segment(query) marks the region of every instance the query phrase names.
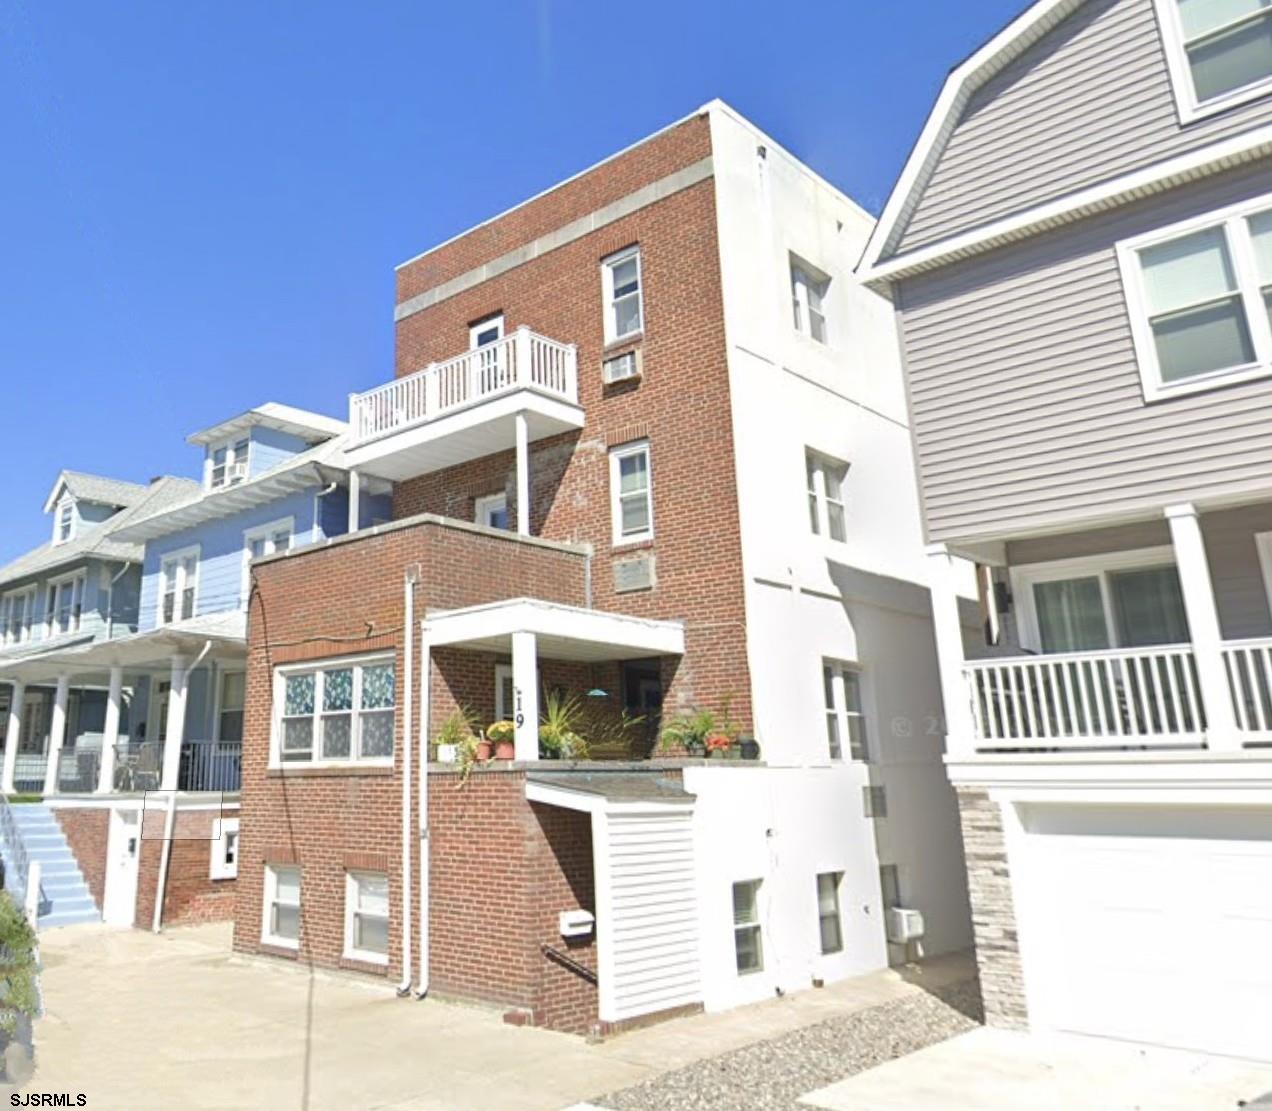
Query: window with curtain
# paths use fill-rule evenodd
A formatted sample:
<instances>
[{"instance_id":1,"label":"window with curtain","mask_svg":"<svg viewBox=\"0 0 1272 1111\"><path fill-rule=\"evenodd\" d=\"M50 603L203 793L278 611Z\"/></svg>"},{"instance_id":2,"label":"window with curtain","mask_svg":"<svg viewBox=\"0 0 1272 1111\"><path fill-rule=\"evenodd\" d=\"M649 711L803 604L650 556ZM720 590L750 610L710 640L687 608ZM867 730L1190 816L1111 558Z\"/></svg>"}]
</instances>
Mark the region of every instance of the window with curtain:
<instances>
[{"instance_id":1,"label":"window with curtain","mask_svg":"<svg viewBox=\"0 0 1272 1111\"><path fill-rule=\"evenodd\" d=\"M1033 588L1035 608L1043 652L1048 653L1101 650L1110 647L1110 642L1099 576L1036 583Z\"/></svg>"},{"instance_id":2,"label":"window with curtain","mask_svg":"<svg viewBox=\"0 0 1272 1111\"><path fill-rule=\"evenodd\" d=\"M1034 583L1032 588L1041 648L1046 653L1093 651L1115 647L1143 647L1187 642L1190 637L1177 568L1172 563L1131 569L1102 571L1087 575Z\"/></svg>"},{"instance_id":3,"label":"window with curtain","mask_svg":"<svg viewBox=\"0 0 1272 1111\"><path fill-rule=\"evenodd\" d=\"M1189 640L1189 631L1177 569L1171 565L1110 573L1110 590L1120 646L1133 647L1182 643Z\"/></svg>"}]
</instances>

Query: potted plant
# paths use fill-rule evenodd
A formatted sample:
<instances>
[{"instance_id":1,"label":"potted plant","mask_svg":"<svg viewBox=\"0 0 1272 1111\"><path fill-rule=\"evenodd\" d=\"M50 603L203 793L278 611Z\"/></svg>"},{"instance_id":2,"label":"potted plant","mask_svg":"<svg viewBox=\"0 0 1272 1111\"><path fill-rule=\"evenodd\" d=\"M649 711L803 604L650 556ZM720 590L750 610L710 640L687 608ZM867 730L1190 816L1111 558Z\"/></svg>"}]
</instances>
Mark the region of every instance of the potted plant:
<instances>
[{"instance_id":1,"label":"potted plant","mask_svg":"<svg viewBox=\"0 0 1272 1111\"><path fill-rule=\"evenodd\" d=\"M544 759L587 759L589 754L588 743L578 731L581 727L583 715L583 703L577 694L564 695L558 691L552 691L546 696L539 726L539 743L540 757Z\"/></svg>"},{"instance_id":2,"label":"potted plant","mask_svg":"<svg viewBox=\"0 0 1272 1111\"><path fill-rule=\"evenodd\" d=\"M717 732L706 737L704 744L706 754L709 758L714 757L722 758L727 756L732 746L730 738L725 734Z\"/></svg>"},{"instance_id":3,"label":"potted plant","mask_svg":"<svg viewBox=\"0 0 1272 1111\"><path fill-rule=\"evenodd\" d=\"M660 747L665 750L680 750L690 756L714 756L720 758L736 758L739 754L736 743L741 729L731 718L729 711L730 699L726 699L724 705L719 714L707 708L699 708L675 718L664 728L660 737Z\"/></svg>"},{"instance_id":4,"label":"potted plant","mask_svg":"<svg viewBox=\"0 0 1272 1111\"><path fill-rule=\"evenodd\" d=\"M494 745L494 758L502 760L512 760L515 756L515 723L508 720L500 720L489 725L485 732L486 739Z\"/></svg>"},{"instance_id":5,"label":"potted plant","mask_svg":"<svg viewBox=\"0 0 1272 1111\"><path fill-rule=\"evenodd\" d=\"M458 760L461 747L474 737L474 731L477 719L475 714L466 706L459 706L445 720L435 738L434 743L436 759L444 763L453 763Z\"/></svg>"}]
</instances>

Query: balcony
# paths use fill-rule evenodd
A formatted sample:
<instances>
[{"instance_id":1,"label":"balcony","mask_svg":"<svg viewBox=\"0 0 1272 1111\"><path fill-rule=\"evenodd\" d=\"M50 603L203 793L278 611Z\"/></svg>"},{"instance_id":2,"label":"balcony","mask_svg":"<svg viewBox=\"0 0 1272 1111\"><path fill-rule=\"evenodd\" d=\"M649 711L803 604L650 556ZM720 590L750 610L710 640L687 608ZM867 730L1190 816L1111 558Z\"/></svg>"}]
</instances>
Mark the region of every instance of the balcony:
<instances>
[{"instance_id":1,"label":"balcony","mask_svg":"<svg viewBox=\"0 0 1272 1111\"><path fill-rule=\"evenodd\" d=\"M498 340L350 398L350 440L346 452L349 465L388 480L397 481L583 427L583 414L578 405L576 348L522 328Z\"/></svg>"}]
</instances>

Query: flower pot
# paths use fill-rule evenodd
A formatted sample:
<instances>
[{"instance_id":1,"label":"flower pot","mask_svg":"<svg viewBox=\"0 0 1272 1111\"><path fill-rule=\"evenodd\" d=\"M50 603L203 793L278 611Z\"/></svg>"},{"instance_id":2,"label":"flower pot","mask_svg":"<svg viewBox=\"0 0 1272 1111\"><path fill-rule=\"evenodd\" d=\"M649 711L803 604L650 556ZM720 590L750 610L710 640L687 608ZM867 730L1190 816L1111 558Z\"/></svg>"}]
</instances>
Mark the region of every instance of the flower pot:
<instances>
[{"instance_id":1,"label":"flower pot","mask_svg":"<svg viewBox=\"0 0 1272 1111\"><path fill-rule=\"evenodd\" d=\"M513 760L515 757L515 745L513 741L497 741L495 748L495 758L501 760Z\"/></svg>"},{"instance_id":2,"label":"flower pot","mask_svg":"<svg viewBox=\"0 0 1272 1111\"><path fill-rule=\"evenodd\" d=\"M442 763L455 763L457 760L457 745L451 744L440 744L436 746L436 759Z\"/></svg>"},{"instance_id":3,"label":"flower pot","mask_svg":"<svg viewBox=\"0 0 1272 1111\"><path fill-rule=\"evenodd\" d=\"M742 758L741 748L738 744L734 743L724 750L724 758L731 760L738 760Z\"/></svg>"},{"instance_id":4,"label":"flower pot","mask_svg":"<svg viewBox=\"0 0 1272 1111\"><path fill-rule=\"evenodd\" d=\"M760 748L758 742L753 739L745 739L740 742L740 750L741 758L745 760L759 760Z\"/></svg>"},{"instance_id":5,"label":"flower pot","mask_svg":"<svg viewBox=\"0 0 1272 1111\"><path fill-rule=\"evenodd\" d=\"M708 759L721 759L725 758L726 750L717 748L713 748L705 751Z\"/></svg>"},{"instance_id":6,"label":"flower pot","mask_svg":"<svg viewBox=\"0 0 1272 1111\"><path fill-rule=\"evenodd\" d=\"M491 758L492 750L492 746L490 742L485 740L479 740L475 747L475 760L478 762L488 762Z\"/></svg>"}]
</instances>

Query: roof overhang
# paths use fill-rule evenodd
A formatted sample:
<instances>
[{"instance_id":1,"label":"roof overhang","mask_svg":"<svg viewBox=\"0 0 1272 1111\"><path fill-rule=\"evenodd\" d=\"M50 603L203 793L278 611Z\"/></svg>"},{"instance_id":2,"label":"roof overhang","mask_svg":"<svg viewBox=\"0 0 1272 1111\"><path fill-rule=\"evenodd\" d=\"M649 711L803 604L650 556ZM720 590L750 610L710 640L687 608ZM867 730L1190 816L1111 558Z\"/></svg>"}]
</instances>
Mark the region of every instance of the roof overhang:
<instances>
[{"instance_id":1,"label":"roof overhang","mask_svg":"<svg viewBox=\"0 0 1272 1111\"><path fill-rule=\"evenodd\" d=\"M654 620L524 598L460 609L430 613L424 623L425 642L434 647L447 646L509 654L513 632L529 632L536 635L539 657L580 662L595 662L685 654L684 624L678 622Z\"/></svg>"},{"instance_id":2,"label":"roof overhang","mask_svg":"<svg viewBox=\"0 0 1272 1111\"><path fill-rule=\"evenodd\" d=\"M678 782L665 778L658 770L651 769L639 772L592 770L562 771L528 771L526 777L525 796L528 801L588 814L603 813L615 814L641 813L668 808L692 807L697 799Z\"/></svg>"},{"instance_id":3,"label":"roof overhang","mask_svg":"<svg viewBox=\"0 0 1272 1111\"><path fill-rule=\"evenodd\" d=\"M210 428L194 433L186 439L192 445L205 446L232 439L245 433L253 427L266 427L311 441L318 441L336 437L348 430L345 421L278 403L270 402L238 415Z\"/></svg>"}]
</instances>

